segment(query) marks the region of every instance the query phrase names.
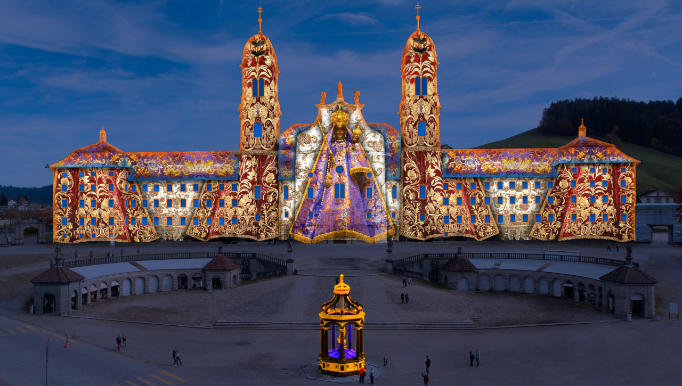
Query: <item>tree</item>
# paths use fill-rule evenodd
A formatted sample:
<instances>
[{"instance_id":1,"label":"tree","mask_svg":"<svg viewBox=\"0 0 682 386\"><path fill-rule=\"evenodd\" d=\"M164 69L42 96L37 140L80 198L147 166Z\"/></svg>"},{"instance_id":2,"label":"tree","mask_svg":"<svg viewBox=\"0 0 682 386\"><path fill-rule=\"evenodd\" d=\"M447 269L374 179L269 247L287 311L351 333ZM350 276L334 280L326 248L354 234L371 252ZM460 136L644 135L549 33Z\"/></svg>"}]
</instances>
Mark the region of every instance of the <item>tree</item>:
<instances>
[{"instance_id":1,"label":"tree","mask_svg":"<svg viewBox=\"0 0 682 386\"><path fill-rule=\"evenodd\" d=\"M4 194L0 195L0 206L7 206L8 204L8 200L7 196L3 193Z\"/></svg>"}]
</instances>

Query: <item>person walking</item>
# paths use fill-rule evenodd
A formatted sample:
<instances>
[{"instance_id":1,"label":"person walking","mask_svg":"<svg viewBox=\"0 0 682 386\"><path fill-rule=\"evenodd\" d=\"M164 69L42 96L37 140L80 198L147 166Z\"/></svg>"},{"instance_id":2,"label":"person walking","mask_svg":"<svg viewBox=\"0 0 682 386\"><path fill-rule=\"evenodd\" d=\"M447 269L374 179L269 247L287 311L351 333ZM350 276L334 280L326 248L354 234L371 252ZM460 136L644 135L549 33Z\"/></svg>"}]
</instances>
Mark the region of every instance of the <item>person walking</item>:
<instances>
[{"instance_id":1,"label":"person walking","mask_svg":"<svg viewBox=\"0 0 682 386\"><path fill-rule=\"evenodd\" d=\"M127 338L125 334L123 334L122 338L122 342L123 348L126 348L127 346Z\"/></svg>"},{"instance_id":2,"label":"person walking","mask_svg":"<svg viewBox=\"0 0 682 386\"><path fill-rule=\"evenodd\" d=\"M403 304L405 299L405 294L403 293L401 293L401 304Z\"/></svg>"},{"instance_id":3,"label":"person walking","mask_svg":"<svg viewBox=\"0 0 682 386\"><path fill-rule=\"evenodd\" d=\"M427 355L426 358L426 362L425 360L426 370L427 375L430 371L431 361Z\"/></svg>"},{"instance_id":4,"label":"person walking","mask_svg":"<svg viewBox=\"0 0 682 386\"><path fill-rule=\"evenodd\" d=\"M608 243L607 244L607 251L611 251L611 246L610 242Z\"/></svg>"},{"instance_id":5,"label":"person walking","mask_svg":"<svg viewBox=\"0 0 682 386\"><path fill-rule=\"evenodd\" d=\"M116 339L117 346L117 350L119 351L121 350L122 340L120 335L118 335Z\"/></svg>"},{"instance_id":6,"label":"person walking","mask_svg":"<svg viewBox=\"0 0 682 386\"><path fill-rule=\"evenodd\" d=\"M480 351L481 350L477 349L475 355L476 362L477 364L477 368L480 364Z\"/></svg>"},{"instance_id":7,"label":"person walking","mask_svg":"<svg viewBox=\"0 0 682 386\"><path fill-rule=\"evenodd\" d=\"M363 383L364 384L365 373L366 371L364 367L362 367L359 371L359 383Z\"/></svg>"},{"instance_id":8,"label":"person walking","mask_svg":"<svg viewBox=\"0 0 682 386\"><path fill-rule=\"evenodd\" d=\"M384 358L384 366L387 366L387 355L385 355Z\"/></svg>"},{"instance_id":9,"label":"person walking","mask_svg":"<svg viewBox=\"0 0 682 386\"><path fill-rule=\"evenodd\" d=\"M473 364L475 357L472 349L471 351L470 349L469 354L470 362L470 366L473 366Z\"/></svg>"},{"instance_id":10,"label":"person walking","mask_svg":"<svg viewBox=\"0 0 682 386\"><path fill-rule=\"evenodd\" d=\"M177 352L174 348L173 353L173 365L174 367L177 366Z\"/></svg>"},{"instance_id":11,"label":"person walking","mask_svg":"<svg viewBox=\"0 0 682 386\"><path fill-rule=\"evenodd\" d=\"M374 384L374 371L372 368L369 375L370 377L371 384Z\"/></svg>"},{"instance_id":12,"label":"person walking","mask_svg":"<svg viewBox=\"0 0 682 386\"><path fill-rule=\"evenodd\" d=\"M178 349L176 349L176 360L179 366L180 365L181 367L182 363L180 357L180 350Z\"/></svg>"},{"instance_id":13,"label":"person walking","mask_svg":"<svg viewBox=\"0 0 682 386\"><path fill-rule=\"evenodd\" d=\"M407 293L405 293L405 304L409 303L409 294Z\"/></svg>"},{"instance_id":14,"label":"person walking","mask_svg":"<svg viewBox=\"0 0 682 386\"><path fill-rule=\"evenodd\" d=\"M411 286L411 282L412 282L411 278L408 278L408 286Z\"/></svg>"},{"instance_id":15,"label":"person walking","mask_svg":"<svg viewBox=\"0 0 682 386\"><path fill-rule=\"evenodd\" d=\"M428 374L426 373L422 373L423 380L424 382L424 386L428 386L428 383L430 379L429 378Z\"/></svg>"}]
</instances>

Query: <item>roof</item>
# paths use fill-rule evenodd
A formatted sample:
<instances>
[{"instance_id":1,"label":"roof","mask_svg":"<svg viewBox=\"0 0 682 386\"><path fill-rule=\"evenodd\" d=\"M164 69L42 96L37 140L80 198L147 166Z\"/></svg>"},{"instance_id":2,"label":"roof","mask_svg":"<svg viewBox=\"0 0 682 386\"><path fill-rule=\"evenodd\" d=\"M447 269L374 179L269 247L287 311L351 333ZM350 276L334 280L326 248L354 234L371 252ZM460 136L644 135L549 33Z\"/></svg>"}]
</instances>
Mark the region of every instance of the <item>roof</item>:
<instances>
[{"instance_id":1,"label":"roof","mask_svg":"<svg viewBox=\"0 0 682 386\"><path fill-rule=\"evenodd\" d=\"M643 285L650 284L656 284L658 281L638 268L633 266L624 266L615 270L600 277L600 280L613 283L622 284L639 284Z\"/></svg>"},{"instance_id":2,"label":"roof","mask_svg":"<svg viewBox=\"0 0 682 386\"><path fill-rule=\"evenodd\" d=\"M68 156L62 160L52 165L51 169L59 168L80 167L131 167L130 160L126 153L106 142L100 142L75 150Z\"/></svg>"},{"instance_id":3,"label":"roof","mask_svg":"<svg viewBox=\"0 0 682 386\"><path fill-rule=\"evenodd\" d=\"M450 259L445 263L441 266L441 270L455 272L472 272L477 271L476 266L468 260L468 259L461 255L457 255Z\"/></svg>"},{"instance_id":4,"label":"roof","mask_svg":"<svg viewBox=\"0 0 682 386\"><path fill-rule=\"evenodd\" d=\"M85 277L73 271L68 268L62 267L52 267L30 280L30 282L35 284L42 283L60 283L64 284L78 281L86 279Z\"/></svg>"},{"instance_id":5,"label":"roof","mask_svg":"<svg viewBox=\"0 0 682 386\"><path fill-rule=\"evenodd\" d=\"M238 269L240 266L223 254L219 254L210 261L203 269L206 270L224 270L228 271L231 270Z\"/></svg>"}]
</instances>

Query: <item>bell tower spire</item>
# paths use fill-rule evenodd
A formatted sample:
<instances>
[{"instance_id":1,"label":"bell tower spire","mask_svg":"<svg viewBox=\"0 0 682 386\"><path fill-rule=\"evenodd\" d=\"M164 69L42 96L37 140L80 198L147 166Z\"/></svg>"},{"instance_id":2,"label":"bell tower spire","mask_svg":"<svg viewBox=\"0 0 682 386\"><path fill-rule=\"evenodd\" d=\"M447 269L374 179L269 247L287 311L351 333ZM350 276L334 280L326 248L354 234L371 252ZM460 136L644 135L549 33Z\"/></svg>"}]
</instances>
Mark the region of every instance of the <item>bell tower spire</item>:
<instances>
[{"instance_id":1,"label":"bell tower spire","mask_svg":"<svg viewBox=\"0 0 682 386\"><path fill-rule=\"evenodd\" d=\"M421 6L418 2L415 6L415 8L417 11L416 19L417 21L417 31L419 31L420 30L419 25L420 18L419 14L419 10L421 7Z\"/></svg>"},{"instance_id":2,"label":"bell tower spire","mask_svg":"<svg viewBox=\"0 0 682 386\"><path fill-rule=\"evenodd\" d=\"M262 7L259 6L258 10L259 16L258 20L259 24L259 34L262 34L262 15Z\"/></svg>"},{"instance_id":3,"label":"bell tower spire","mask_svg":"<svg viewBox=\"0 0 682 386\"><path fill-rule=\"evenodd\" d=\"M102 128L99 133L99 142L103 143L107 142L106 137L106 133L102 124Z\"/></svg>"}]
</instances>

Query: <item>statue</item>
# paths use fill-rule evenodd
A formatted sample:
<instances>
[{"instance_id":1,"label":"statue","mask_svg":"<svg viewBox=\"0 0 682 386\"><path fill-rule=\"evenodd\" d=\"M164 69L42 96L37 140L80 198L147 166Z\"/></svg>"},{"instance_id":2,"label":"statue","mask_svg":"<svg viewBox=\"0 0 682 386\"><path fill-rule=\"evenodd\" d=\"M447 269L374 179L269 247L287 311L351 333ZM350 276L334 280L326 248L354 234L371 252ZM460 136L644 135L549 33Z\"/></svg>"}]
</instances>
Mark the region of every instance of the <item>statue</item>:
<instances>
[{"instance_id":1,"label":"statue","mask_svg":"<svg viewBox=\"0 0 682 386\"><path fill-rule=\"evenodd\" d=\"M343 87L341 81L338 83L337 90L337 100L343 100Z\"/></svg>"},{"instance_id":2,"label":"statue","mask_svg":"<svg viewBox=\"0 0 682 386\"><path fill-rule=\"evenodd\" d=\"M354 92L355 104L358 105L361 103L359 101L360 91L356 91Z\"/></svg>"},{"instance_id":3,"label":"statue","mask_svg":"<svg viewBox=\"0 0 682 386\"><path fill-rule=\"evenodd\" d=\"M325 91L321 91L321 99L320 104L323 105L325 104L326 98L327 93Z\"/></svg>"},{"instance_id":4,"label":"statue","mask_svg":"<svg viewBox=\"0 0 682 386\"><path fill-rule=\"evenodd\" d=\"M387 239L387 252L392 252L393 246L393 236L389 236Z\"/></svg>"},{"instance_id":5,"label":"statue","mask_svg":"<svg viewBox=\"0 0 682 386\"><path fill-rule=\"evenodd\" d=\"M626 257L631 257L632 252L632 248L629 242L626 247L627 255Z\"/></svg>"},{"instance_id":6,"label":"statue","mask_svg":"<svg viewBox=\"0 0 682 386\"><path fill-rule=\"evenodd\" d=\"M293 252L293 244L291 235L289 235L287 239L287 252Z\"/></svg>"}]
</instances>

